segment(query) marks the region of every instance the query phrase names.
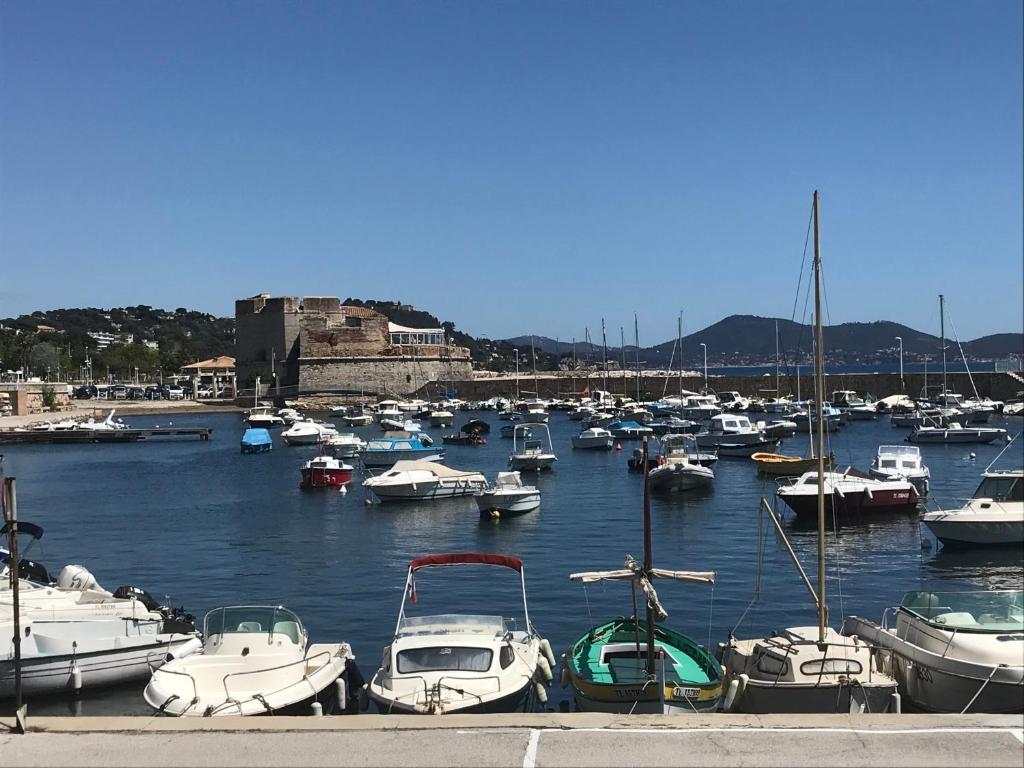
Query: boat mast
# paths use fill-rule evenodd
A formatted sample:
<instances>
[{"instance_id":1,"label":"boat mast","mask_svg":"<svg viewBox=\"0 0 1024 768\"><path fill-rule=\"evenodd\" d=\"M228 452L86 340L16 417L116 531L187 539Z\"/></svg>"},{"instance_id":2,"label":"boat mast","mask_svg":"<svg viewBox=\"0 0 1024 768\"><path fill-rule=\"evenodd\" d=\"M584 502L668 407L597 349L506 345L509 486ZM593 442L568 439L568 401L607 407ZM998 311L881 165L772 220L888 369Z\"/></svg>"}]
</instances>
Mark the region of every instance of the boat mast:
<instances>
[{"instance_id":1,"label":"boat mast","mask_svg":"<svg viewBox=\"0 0 1024 768\"><path fill-rule=\"evenodd\" d=\"M653 561L649 478L648 437L644 436L642 446L643 455L642 464L642 472L644 485L643 494L644 552L644 577L653 584ZM645 613L647 642L646 665L646 671L649 678L655 676L655 624L654 613L651 603L650 596L647 596Z\"/></svg>"},{"instance_id":2,"label":"boat mast","mask_svg":"<svg viewBox=\"0 0 1024 768\"><path fill-rule=\"evenodd\" d=\"M639 403L641 399L641 372L640 353L638 335L638 320L635 312L634 317L635 347L636 349L636 393L637 391L636 399Z\"/></svg>"},{"instance_id":3,"label":"boat mast","mask_svg":"<svg viewBox=\"0 0 1024 768\"><path fill-rule=\"evenodd\" d=\"M576 349L576 340L573 336L572 345L572 354L573 358L572 373L572 391L571 396L576 397L576 372L577 368Z\"/></svg>"},{"instance_id":4,"label":"boat mast","mask_svg":"<svg viewBox=\"0 0 1024 768\"><path fill-rule=\"evenodd\" d=\"M775 323L775 339L776 377L775 375L776 383L776 398L781 397L780 382L779 348L779 341L778 322L776 318Z\"/></svg>"},{"instance_id":5,"label":"boat mast","mask_svg":"<svg viewBox=\"0 0 1024 768\"><path fill-rule=\"evenodd\" d=\"M817 465L818 545L818 608L819 642L825 643L827 618L825 574L825 524L824 479L825 466L824 453L824 425L823 402L825 385L824 380L824 363L820 287L819 199L816 189L813 198L814 258L813 268L815 292L815 404L817 423L818 451Z\"/></svg>"},{"instance_id":6,"label":"boat mast","mask_svg":"<svg viewBox=\"0 0 1024 768\"><path fill-rule=\"evenodd\" d=\"M944 330L944 295L939 294L940 308L940 327L941 343L942 365L942 401L945 406L946 403L946 395L948 391L947 384L947 371L946 348Z\"/></svg>"},{"instance_id":7,"label":"boat mast","mask_svg":"<svg viewBox=\"0 0 1024 768\"><path fill-rule=\"evenodd\" d=\"M601 321L603 346L603 381L604 391L608 392L608 370L607 349L607 345L605 325L605 321L603 317Z\"/></svg>"},{"instance_id":8,"label":"boat mast","mask_svg":"<svg viewBox=\"0 0 1024 768\"><path fill-rule=\"evenodd\" d=\"M531 334L531 352L533 373L534 385L535 387L534 394L536 398L540 398L537 375L534 336Z\"/></svg>"},{"instance_id":9,"label":"boat mast","mask_svg":"<svg viewBox=\"0 0 1024 768\"><path fill-rule=\"evenodd\" d=\"M680 310L680 314L677 323L677 346L679 358L679 395L682 396L683 368L682 339L682 310Z\"/></svg>"},{"instance_id":10,"label":"boat mast","mask_svg":"<svg viewBox=\"0 0 1024 768\"><path fill-rule=\"evenodd\" d=\"M626 369L626 356L624 342L624 328L620 325L620 355L621 359L620 374L622 378L622 394L624 400L627 396Z\"/></svg>"}]
</instances>

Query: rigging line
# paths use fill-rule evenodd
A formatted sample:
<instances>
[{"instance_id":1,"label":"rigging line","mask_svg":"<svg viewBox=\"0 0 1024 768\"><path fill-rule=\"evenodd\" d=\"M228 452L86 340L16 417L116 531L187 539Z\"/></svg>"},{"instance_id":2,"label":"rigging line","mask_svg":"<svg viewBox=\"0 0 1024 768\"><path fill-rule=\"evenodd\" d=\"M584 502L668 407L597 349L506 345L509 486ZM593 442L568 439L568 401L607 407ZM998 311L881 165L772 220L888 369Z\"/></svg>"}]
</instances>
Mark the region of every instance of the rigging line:
<instances>
[{"instance_id":1,"label":"rigging line","mask_svg":"<svg viewBox=\"0 0 1024 768\"><path fill-rule=\"evenodd\" d=\"M812 229L813 217L813 205L812 205L808 221L803 252L800 272L797 283L797 291L794 300L791 318L791 322L795 317L796 307L798 302L804 269L805 269L808 246Z\"/></svg>"},{"instance_id":2,"label":"rigging line","mask_svg":"<svg viewBox=\"0 0 1024 768\"><path fill-rule=\"evenodd\" d=\"M959 340L952 318L947 311L947 319L948 319L956 342L962 357L972 388L974 394L975 400L980 400L980 397L967 361L962 345Z\"/></svg>"}]
</instances>

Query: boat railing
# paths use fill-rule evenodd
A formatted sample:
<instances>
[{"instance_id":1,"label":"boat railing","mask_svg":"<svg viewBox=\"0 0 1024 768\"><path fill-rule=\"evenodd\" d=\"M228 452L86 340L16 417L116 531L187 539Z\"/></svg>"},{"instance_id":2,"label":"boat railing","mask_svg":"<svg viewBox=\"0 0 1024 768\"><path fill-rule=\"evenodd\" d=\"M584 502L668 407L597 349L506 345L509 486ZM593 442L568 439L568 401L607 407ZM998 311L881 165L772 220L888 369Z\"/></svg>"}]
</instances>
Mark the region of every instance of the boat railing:
<instances>
[{"instance_id":1,"label":"boat railing","mask_svg":"<svg viewBox=\"0 0 1024 768\"><path fill-rule=\"evenodd\" d=\"M782 642L774 638L768 638L766 644L777 650L784 652L783 662L780 666L775 679L776 685L786 670L791 657L799 653L798 646L812 647L819 650L825 650L825 655L817 675L819 684L824 676L847 675L855 677L863 672L850 673L846 671L827 672L825 662L832 660L843 661L849 661L850 643L822 642L815 640L805 640ZM864 638L859 638L862 647L870 653L871 662L889 655L889 663L888 668L892 668L893 649L864 642ZM868 663L867 668L867 681L871 683L875 670L876 663ZM827 651L831 648L839 649L836 655L830 657ZM880 673L885 669L886 665L882 662L878 671ZM801 674L807 674L801 669Z\"/></svg>"},{"instance_id":2,"label":"boat railing","mask_svg":"<svg viewBox=\"0 0 1024 768\"><path fill-rule=\"evenodd\" d=\"M317 671L330 661L331 655L330 651L322 651L310 656L306 656L288 663L272 667L228 673L222 678L222 682L227 700L237 703L237 699L231 696L228 685L228 678L268 673L277 671L301 664L306 665L322 656L326 658L324 662L319 664L316 669ZM315 687L309 679L309 673L305 672L302 677L303 681L309 684L314 695L318 692Z\"/></svg>"},{"instance_id":3,"label":"boat railing","mask_svg":"<svg viewBox=\"0 0 1024 768\"><path fill-rule=\"evenodd\" d=\"M468 690L464 687L457 687L449 685L444 680L459 681L475 681L494 680L496 683L496 690L499 694L502 690L500 677L496 675L473 676L444 675L439 677L435 686L439 692L441 687L461 693L467 696L472 696L482 701L481 695Z\"/></svg>"}]
</instances>

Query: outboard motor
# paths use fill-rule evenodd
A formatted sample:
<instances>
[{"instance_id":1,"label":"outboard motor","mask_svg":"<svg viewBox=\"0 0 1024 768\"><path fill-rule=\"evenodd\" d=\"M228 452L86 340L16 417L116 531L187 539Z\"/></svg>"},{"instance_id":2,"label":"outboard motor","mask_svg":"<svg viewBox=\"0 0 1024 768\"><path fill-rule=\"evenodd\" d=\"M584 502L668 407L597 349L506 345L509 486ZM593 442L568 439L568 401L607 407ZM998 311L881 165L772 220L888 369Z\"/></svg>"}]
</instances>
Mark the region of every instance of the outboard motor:
<instances>
[{"instance_id":1,"label":"outboard motor","mask_svg":"<svg viewBox=\"0 0 1024 768\"><path fill-rule=\"evenodd\" d=\"M23 579L35 584L43 586L48 586L54 582L53 578L44 564L35 561L19 558L19 576ZM9 573L9 561L10 557L9 552L5 549L0 549L0 562L3 566L0 570L0 576L6 578Z\"/></svg>"},{"instance_id":2,"label":"outboard motor","mask_svg":"<svg viewBox=\"0 0 1024 768\"><path fill-rule=\"evenodd\" d=\"M84 566L72 564L64 566L57 577L57 586L62 589L83 592L93 590L102 592L105 591L97 582L94 576Z\"/></svg>"},{"instance_id":3,"label":"outboard motor","mask_svg":"<svg viewBox=\"0 0 1024 768\"><path fill-rule=\"evenodd\" d=\"M119 586L113 593L113 597L121 599L129 599L134 598L140 603L149 611L161 611L161 605L144 589L132 586Z\"/></svg>"},{"instance_id":4,"label":"outboard motor","mask_svg":"<svg viewBox=\"0 0 1024 768\"><path fill-rule=\"evenodd\" d=\"M187 634L195 631L195 618L192 614L185 612L184 608L180 606L166 605L159 603L148 591L138 587L128 585L124 585L117 588L113 594L114 597L122 599L136 599L146 610L160 614L165 618L162 631Z\"/></svg>"}]
</instances>

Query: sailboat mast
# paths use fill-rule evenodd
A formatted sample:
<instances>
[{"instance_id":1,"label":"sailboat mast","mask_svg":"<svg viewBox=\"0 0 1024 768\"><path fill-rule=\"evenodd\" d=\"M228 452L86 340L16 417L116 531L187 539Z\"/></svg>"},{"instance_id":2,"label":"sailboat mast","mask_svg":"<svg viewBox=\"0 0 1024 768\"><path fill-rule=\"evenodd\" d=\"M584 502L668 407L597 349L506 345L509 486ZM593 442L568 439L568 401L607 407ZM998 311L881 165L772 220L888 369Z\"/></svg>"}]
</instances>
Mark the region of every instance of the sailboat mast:
<instances>
[{"instance_id":1,"label":"sailboat mast","mask_svg":"<svg viewBox=\"0 0 1024 768\"><path fill-rule=\"evenodd\" d=\"M636 355L636 399L639 403L641 399L641 373L640 352L638 336L638 320L635 312L634 317L635 347Z\"/></svg>"},{"instance_id":2,"label":"sailboat mast","mask_svg":"<svg viewBox=\"0 0 1024 768\"><path fill-rule=\"evenodd\" d=\"M781 397L780 382L779 346L779 341L778 322L776 318L775 323L775 339L776 377L775 375L776 383L776 396L777 398Z\"/></svg>"},{"instance_id":3,"label":"sailboat mast","mask_svg":"<svg viewBox=\"0 0 1024 768\"><path fill-rule=\"evenodd\" d=\"M605 324L604 318L602 318L601 325L602 329L603 351L603 388L606 393L608 390L608 370L607 347Z\"/></svg>"},{"instance_id":4,"label":"sailboat mast","mask_svg":"<svg viewBox=\"0 0 1024 768\"><path fill-rule=\"evenodd\" d=\"M683 386L683 366L682 343L682 309L677 322L677 346L679 358L679 395L682 396Z\"/></svg>"},{"instance_id":5,"label":"sailboat mast","mask_svg":"<svg viewBox=\"0 0 1024 768\"><path fill-rule=\"evenodd\" d=\"M644 436L642 444L643 457L642 462L642 470L644 486L643 491L644 556L644 573L647 580L653 582L652 574L653 562L649 476L648 437ZM655 624L654 614L649 597L645 600L646 606L645 617L647 642L646 665L647 676L653 677L655 673Z\"/></svg>"},{"instance_id":6,"label":"sailboat mast","mask_svg":"<svg viewBox=\"0 0 1024 768\"><path fill-rule=\"evenodd\" d=\"M818 453L817 458L818 552L818 606L819 642L825 643L827 616L825 582L825 514L824 491L825 454L824 447L824 422L823 403L825 387L824 380L824 364L820 285L819 199L817 189L813 198L814 255L815 312L815 406L817 422Z\"/></svg>"},{"instance_id":7,"label":"sailboat mast","mask_svg":"<svg viewBox=\"0 0 1024 768\"><path fill-rule=\"evenodd\" d=\"M946 393L948 392L947 383L947 370L946 347L944 329L944 295L939 294L940 308L940 327L941 343L942 365L942 398L943 404L946 404Z\"/></svg>"},{"instance_id":8,"label":"sailboat mast","mask_svg":"<svg viewBox=\"0 0 1024 768\"><path fill-rule=\"evenodd\" d=\"M626 356L624 342L624 328L620 325L620 352L621 362L620 371L622 379L622 394L624 400L627 395L626 372Z\"/></svg>"},{"instance_id":9,"label":"sailboat mast","mask_svg":"<svg viewBox=\"0 0 1024 768\"><path fill-rule=\"evenodd\" d=\"M572 391L571 396L576 397L576 372L577 368L576 349L576 340L573 336L572 345L572 354L573 358L572 373Z\"/></svg>"},{"instance_id":10,"label":"sailboat mast","mask_svg":"<svg viewBox=\"0 0 1024 768\"><path fill-rule=\"evenodd\" d=\"M531 334L531 352L533 373L534 385L534 394L536 398L540 397L537 375L534 336Z\"/></svg>"}]
</instances>

